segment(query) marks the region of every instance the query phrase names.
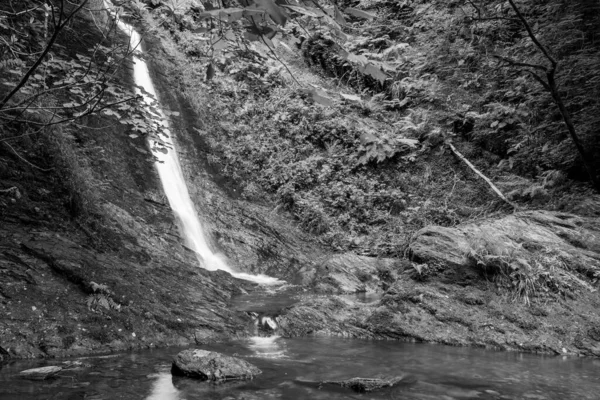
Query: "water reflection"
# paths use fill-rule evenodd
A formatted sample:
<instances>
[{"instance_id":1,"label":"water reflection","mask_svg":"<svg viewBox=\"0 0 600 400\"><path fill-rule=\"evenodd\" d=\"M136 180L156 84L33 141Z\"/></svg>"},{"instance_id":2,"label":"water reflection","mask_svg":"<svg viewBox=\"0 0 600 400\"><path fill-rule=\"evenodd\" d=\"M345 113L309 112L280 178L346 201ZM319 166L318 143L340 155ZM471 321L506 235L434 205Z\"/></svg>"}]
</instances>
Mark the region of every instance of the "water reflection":
<instances>
[{"instance_id":1,"label":"water reflection","mask_svg":"<svg viewBox=\"0 0 600 400\"><path fill-rule=\"evenodd\" d=\"M280 336L274 335L275 336L264 337L256 336L248 338L248 345L249 349L253 352L256 357L275 359L281 359L286 357L285 350L283 346L283 342Z\"/></svg>"},{"instance_id":2,"label":"water reflection","mask_svg":"<svg viewBox=\"0 0 600 400\"><path fill-rule=\"evenodd\" d=\"M145 400L184 400L180 392L173 384L173 378L170 372L162 372L154 375L150 375L150 377L155 377L156 381L154 382L151 390L151 394Z\"/></svg>"}]
</instances>

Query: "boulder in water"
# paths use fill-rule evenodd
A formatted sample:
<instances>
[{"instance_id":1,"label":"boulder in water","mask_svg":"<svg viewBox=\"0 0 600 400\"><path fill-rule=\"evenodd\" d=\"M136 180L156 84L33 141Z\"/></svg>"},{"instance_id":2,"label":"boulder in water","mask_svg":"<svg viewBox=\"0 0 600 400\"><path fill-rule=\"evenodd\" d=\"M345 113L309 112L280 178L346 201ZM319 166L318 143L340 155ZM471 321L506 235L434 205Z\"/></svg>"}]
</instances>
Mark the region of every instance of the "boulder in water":
<instances>
[{"instance_id":1,"label":"boulder in water","mask_svg":"<svg viewBox=\"0 0 600 400\"><path fill-rule=\"evenodd\" d=\"M173 375L185 376L205 380L218 381L241 380L246 380L251 379L255 376L262 373L260 369L244 360L214 352L198 349L183 350L174 358L171 371Z\"/></svg>"},{"instance_id":2,"label":"boulder in water","mask_svg":"<svg viewBox=\"0 0 600 400\"><path fill-rule=\"evenodd\" d=\"M327 385L330 386L336 386L344 388L348 388L359 393L363 393L375 391L381 389L392 387L401 384L410 384L416 382L416 379L410 375L404 374L393 377L371 378L365 378L357 377L343 380L315 382L313 381L298 381L296 382L308 386L313 386L320 389Z\"/></svg>"},{"instance_id":3,"label":"boulder in water","mask_svg":"<svg viewBox=\"0 0 600 400\"><path fill-rule=\"evenodd\" d=\"M35 380L45 380L54 378L58 372L62 371L63 368L58 366L47 366L45 367L35 368L22 371L19 374L19 376L26 379Z\"/></svg>"}]
</instances>

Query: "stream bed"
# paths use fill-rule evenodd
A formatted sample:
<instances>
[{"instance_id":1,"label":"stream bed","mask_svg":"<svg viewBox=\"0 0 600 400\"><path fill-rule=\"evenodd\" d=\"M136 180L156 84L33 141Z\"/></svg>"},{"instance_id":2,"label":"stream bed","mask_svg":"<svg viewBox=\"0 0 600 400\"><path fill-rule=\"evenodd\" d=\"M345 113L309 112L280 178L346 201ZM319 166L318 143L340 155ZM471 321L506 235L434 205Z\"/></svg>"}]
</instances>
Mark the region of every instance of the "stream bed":
<instances>
[{"instance_id":1,"label":"stream bed","mask_svg":"<svg viewBox=\"0 0 600 400\"><path fill-rule=\"evenodd\" d=\"M57 379L44 381L29 381L19 377L18 373L25 369L49 365L61 365L62 360L13 361L0 367L0 400L27 399L150 399L154 400L221 399L447 399L600 399L600 360L594 359L501 352L478 349L384 341L369 341L324 337L286 339L275 336L250 338L225 344L200 347L244 358L258 367L264 372L252 381L215 384L179 377L172 377L170 373L171 359L181 348L147 350L140 352L73 359L84 363L83 368L63 371ZM366 378L403 376L402 381L397 386L370 393L356 393L348 389L333 385L318 385L322 381L332 381L359 377Z\"/></svg>"}]
</instances>

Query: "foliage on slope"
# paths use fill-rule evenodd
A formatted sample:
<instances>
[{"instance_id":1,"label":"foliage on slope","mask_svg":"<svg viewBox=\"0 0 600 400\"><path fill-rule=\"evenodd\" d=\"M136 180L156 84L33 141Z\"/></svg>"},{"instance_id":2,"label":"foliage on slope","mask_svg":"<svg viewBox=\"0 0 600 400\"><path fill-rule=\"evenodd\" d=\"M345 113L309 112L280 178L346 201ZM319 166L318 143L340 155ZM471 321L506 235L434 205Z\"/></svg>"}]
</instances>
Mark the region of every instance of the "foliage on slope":
<instances>
[{"instance_id":1,"label":"foliage on slope","mask_svg":"<svg viewBox=\"0 0 600 400\"><path fill-rule=\"evenodd\" d=\"M462 152L522 206L564 208L585 189L567 180L567 173L582 178L581 165L547 92L520 70L497 57L511 57L528 63L543 62L522 28L515 22L505 4L487 3L484 17L470 2L412 1L297 2L268 0L256 2L138 2L131 8L156 31L167 31L189 62L181 76L182 92L194 105L202 123L196 131L210 145L210 161L243 186L242 195L251 200L275 201L279 209L289 212L303 227L337 249L350 249L369 254L400 255L412 232L427 224L453 225L497 209L499 204L481 182L445 150L443 143L451 139ZM540 33L553 19L575 18L581 10L568 6L546 21L531 10L528 1L519 4ZM577 128L589 149L594 139L590 126L578 123ZM303 64L313 67L313 72L337 78L333 80L308 74ZM593 83L594 71L580 70ZM571 92L564 92L568 102L572 102ZM584 107L589 116L593 107ZM569 31L569 23L560 28ZM593 58L596 52L584 53Z\"/></svg>"}]
</instances>

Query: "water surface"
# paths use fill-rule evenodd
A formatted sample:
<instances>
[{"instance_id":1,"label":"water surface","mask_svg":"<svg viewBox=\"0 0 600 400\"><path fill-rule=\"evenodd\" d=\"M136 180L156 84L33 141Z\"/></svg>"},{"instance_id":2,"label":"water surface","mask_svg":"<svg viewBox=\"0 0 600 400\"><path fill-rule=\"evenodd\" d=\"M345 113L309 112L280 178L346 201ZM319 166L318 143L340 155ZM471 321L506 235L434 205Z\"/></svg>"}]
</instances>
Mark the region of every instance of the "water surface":
<instances>
[{"instance_id":1,"label":"water surface","mask_svg":"<svg viewBox=\"0 0 600 400\"><path fill-rule=\"evenodd\" d=\"M0 400L27 399L153 399L157 400L212 399L443 399L600 399L600 360L579 358L542 356L423 344L353 340L324 337L288 339L274 338L256 338L204 348L242 357L260 367L264 373L252 381L216 385L186 378L170 377L170 358L181 349L162 349L104 357L78 359L90 366L79 370L65 371L57 380L32 382L17 377L20 370L47 365L59 365L61 361L54 360L13 362L0 368ZM319 389L317 382L361 377L400 376L406 377L399 386L373 393L359 394L343 388L325 385Z\"/></svg>"}]
</instances>

